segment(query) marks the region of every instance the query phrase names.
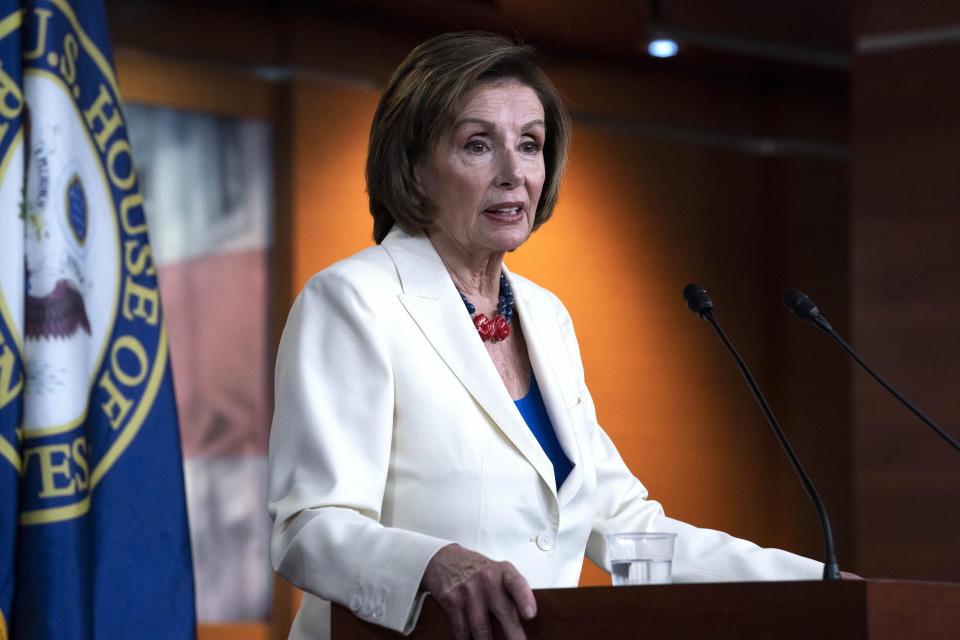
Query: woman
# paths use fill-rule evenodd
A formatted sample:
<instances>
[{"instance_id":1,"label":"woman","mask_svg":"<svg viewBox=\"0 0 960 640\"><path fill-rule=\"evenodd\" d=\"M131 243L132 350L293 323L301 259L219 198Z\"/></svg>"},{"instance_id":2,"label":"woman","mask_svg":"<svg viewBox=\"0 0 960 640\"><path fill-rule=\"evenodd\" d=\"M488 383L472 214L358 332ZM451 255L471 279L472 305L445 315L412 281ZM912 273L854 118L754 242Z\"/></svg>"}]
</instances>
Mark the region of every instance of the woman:
<instances>
[{"instance_id":1,"label":"woman","mask_svg":"<svg viewBox=\"0 0 960 640\"><path fill-rule=\"evenodd\" d=\"M606 568L604 533L652 530L677 532L674 580L818 579L820 563L671 520L624 465L613 444L597 423L570 317L556 296L506 269L501 260L552 215L566 156L570 124L555 90L534 62L531 50L494 35L469 33L440 36L415 49L389 80L371 129L367 176L376 245L324 270L309 281L290 312L279 351L276 374L276 408L270 442L270 509L274 522L272 557L276 570L306 592L290 637L323 637L328 631L327 599L344 604L364 619L398 630L411 630L426 591L446 610L457 638L488 638L493 624L500 624L508 638L524 638L521 621L537 613L532 588L577 585L584 554Z\"/></svg>"}]
</instances>

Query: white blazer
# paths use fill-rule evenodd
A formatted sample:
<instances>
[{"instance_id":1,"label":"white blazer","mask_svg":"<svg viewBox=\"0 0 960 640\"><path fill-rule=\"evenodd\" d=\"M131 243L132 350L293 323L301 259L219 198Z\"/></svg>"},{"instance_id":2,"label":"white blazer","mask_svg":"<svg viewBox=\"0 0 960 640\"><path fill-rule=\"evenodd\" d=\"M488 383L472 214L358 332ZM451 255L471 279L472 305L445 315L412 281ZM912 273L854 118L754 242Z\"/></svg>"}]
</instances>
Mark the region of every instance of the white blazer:
<instances>
[{"instance_id":1,"label":"white blazer","mask_svg":"<svg viewBox=\"0 0 960 640\"><path fill-rule=\"evenodd\" d=\"M439 548L453 541L492 558L511 561L534 588L577 586L584 555L607 569L603 534L624 531L672 531L678 533L673 569L675 581L817 579L823 571L821 563L669 519L627 467L597 422L570 317L552 293L505 269L516 299L515 322L520 321L533 368L554 429L574 469L557 492L552 465L522 418L485 349L442 262L426 236L410 236L395 227L380 246L371 247L314 275L299 295L290 312L279 349L275 382L275 408L269 451L269 510L274 522L270 552L275 570L306 592L290 638L323 638L329 636L329 600L343 604L363 619L403 632L411 631L423 599L417 589L427 563Z\"/></svg>"}]
</instances>

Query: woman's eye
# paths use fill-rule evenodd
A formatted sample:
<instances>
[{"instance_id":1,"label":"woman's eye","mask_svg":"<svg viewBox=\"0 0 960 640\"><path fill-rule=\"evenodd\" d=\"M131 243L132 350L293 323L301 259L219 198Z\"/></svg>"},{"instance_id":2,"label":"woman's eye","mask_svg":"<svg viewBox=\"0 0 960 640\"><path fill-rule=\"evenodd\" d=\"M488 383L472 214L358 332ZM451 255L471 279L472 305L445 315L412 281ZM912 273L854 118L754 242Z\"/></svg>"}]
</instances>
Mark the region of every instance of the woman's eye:
<instances>
[{"instance_id":1,"label":"woman's eye","mask_svg":"<svg viewBox=\"0 0 960 640\"><path fill-rule=\"evenodd\" d=\"M520 148L523 153L532 154L538 153L540 150L540 145L533 141L528 140L521 143Z\"/></svg>"},{"instance_id":2,"label":"woman's eye","mask_svg":"<svg viewBox=\"0 0 960 640\"><path fill-rule=\"evenodd\" d=\"M483 152L485 149L485 145L482 141L478 140L471 140L465 145L465 149L470 152L479 153Z\"/></svg>"}]
</instances>

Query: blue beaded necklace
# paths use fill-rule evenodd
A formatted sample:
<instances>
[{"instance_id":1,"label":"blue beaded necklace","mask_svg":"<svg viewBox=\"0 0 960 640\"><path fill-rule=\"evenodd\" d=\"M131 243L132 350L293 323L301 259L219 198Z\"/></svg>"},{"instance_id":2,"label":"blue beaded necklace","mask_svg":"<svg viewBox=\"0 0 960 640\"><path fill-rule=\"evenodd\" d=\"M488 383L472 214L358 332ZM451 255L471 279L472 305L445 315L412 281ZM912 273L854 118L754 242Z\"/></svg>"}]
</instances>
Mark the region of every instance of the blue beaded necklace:
<instances>
[{"instance_id":1,"label":"blue beaded necklace","mask_svg":"<svg viewBox=\"0 0 960 640\"><path fill-rule=\"evenodd\" d=\"M484 314L477 314L475 306L469 302L464 294L458 290L467 310L471 315L478 333L483 341L501 341L510 335L510 324L514 308L514 299L511 286L502 272L499 281L499 290L497 311L498 315L491 320Z\"/></svg>"}]
</instances>

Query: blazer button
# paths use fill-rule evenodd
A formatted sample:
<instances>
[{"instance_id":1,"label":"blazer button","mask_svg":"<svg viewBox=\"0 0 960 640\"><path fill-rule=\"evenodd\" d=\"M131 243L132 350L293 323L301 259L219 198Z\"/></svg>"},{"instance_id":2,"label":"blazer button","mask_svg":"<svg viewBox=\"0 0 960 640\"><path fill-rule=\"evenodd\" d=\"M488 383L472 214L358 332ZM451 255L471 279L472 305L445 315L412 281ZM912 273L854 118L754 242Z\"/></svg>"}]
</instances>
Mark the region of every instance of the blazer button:
<instances>
[{"instance_id":1,"label":"blazer button","mask_svg":"<svg viewBox=\"0 0 960 640\"><path fill-rule=\"evenodd\" d=\"M550 531L543 531L536 537L536 543L539 548L544 551L549 551L556 545L556 537L554 533Z\"/></svg>"}]
</instances>

